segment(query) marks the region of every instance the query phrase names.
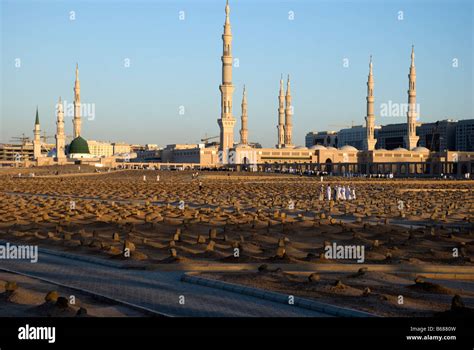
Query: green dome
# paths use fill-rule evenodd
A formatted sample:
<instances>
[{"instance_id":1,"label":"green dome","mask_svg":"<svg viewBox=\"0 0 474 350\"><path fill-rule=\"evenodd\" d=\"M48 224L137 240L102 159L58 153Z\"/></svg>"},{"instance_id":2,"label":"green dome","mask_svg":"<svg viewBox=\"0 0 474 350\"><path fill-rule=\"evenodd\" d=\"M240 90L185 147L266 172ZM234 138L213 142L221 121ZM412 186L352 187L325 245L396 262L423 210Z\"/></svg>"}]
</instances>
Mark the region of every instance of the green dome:
<instances>
[{"instance_id":1,"label":"green dome","mask_svg":"<svg viewBox=\"0 0 474 350\"><path fill-rule=\"evenodd\" d=\"M79 136L73 140L72 141L69 147L69 154L90 154L88 144L86 140L80 136Z\"/></svg>"}]
</instances>

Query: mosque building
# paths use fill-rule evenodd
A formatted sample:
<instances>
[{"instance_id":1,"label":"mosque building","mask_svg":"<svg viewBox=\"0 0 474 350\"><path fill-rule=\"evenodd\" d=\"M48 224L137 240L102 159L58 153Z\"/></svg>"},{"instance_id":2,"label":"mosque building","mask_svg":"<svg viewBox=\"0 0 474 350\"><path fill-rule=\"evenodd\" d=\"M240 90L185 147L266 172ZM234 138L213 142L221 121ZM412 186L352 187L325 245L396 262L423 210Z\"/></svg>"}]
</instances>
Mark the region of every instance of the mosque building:
<instances>
[{"instance_id":1,"label":"mosque building","mask_svg":"<svg viewBox=\"0 0 474 350\"><path fill-rule=\"evenodd\" d=\"M239 168L250 165L257 169L290 167L323 171L338 174L350 172L357 173L393 173L399 175L411 175L474 172L474 153L446 151L444 154L431 152L428 148L418 146L416 100L416 74L414 45L412 47L409 74L407 125L405 139L405 148L397 148L393 150L376 149L374 102L374 78L372 56L370 58L366 101L367 105L366 124L366 133L363 148L359 150L352 146L346 145L338 149L328 146L317 145L310 147L294 146L292 138L292 125L293 109L289 75L286 84L286 93L284 89L284 80L280 79L278 102L277 142L275 148L254 148L248 145L248 111L246 90L243 91L240 138L240 144L234 145L233 132L235 120L232 114L233 96L234 87L232 83L232 38L230 20L230 8L227 0L225 11L225 19L223 41L221 99L221 116L218 122L220 129L220 143L218 147L187 150L188 159L205 166L211 165L235 166ZM183 161L179 150L174 155L174 161Z\"/></svg>"},{"instance_id":2,"label":"mosque building","mask_svg":"<svg viewBox=\"0 0 474 350\"><path fill-rule=\"evenodd\" d=\"M249 90L244 86L242 94L239 143L235 143L234 132L236 121L233 114L233 95L235 88L232 81L232 35L230 17L230 8L228 0L225 7L225 20L222 38L223 43L222 64L222 81L219 87L221 98L220 108L221 112L217 122L220 130L219 143L211 144L179 145L169 145L159 153L160 163L188 164L187 167L224 167L264 171L270 169L290 169L323 171L334 174L355 173L391 173L401 176L406 176L474 173L474 152L441 151L433 152L424 147L418 146L417 125L415 50L412 46L409 71L408 104L406 133L404 138L405 148L400 147L390 150L375 147L377 143L374 108L375 87L372 56L370 56L367 84L365 127L365 134L361 149L348 145L336 148L330 145L296 146L292 139L293 117L293 109L290 76L287 77L286 86L282 76L279 83L277 114L277 123L276 144L274 148L259 148L249 142L247 94ZM79 70L76 64L76 78L74 86L74 109L73 128L74 138L67 148L65 143L63 106L57 107L56 157L53 161L59 164L73 161L106 163L115 166L121 162L107 151L106 157L99 158L91 153L89 144L81 135L81 112ZM41 156L40 126L37 112L34 133L34 156L38 165L51 163L52 158ZM93 149L102 149L102 145L95 145Z\"/></svg>"},{"instance_id":3,"label":"mosque building","mask_svg":"<svg viewBox=\"0 0 474 350\"><path fill-rule=\"evenodd\" d=\"M241 106L242 110L241 115L240 143L236 144L234 140L234 128L237 120L233 117L233 98L234 86L232 82L232 64L233 60L232 51L232 36L230 18L230 7L227 0L225 14L224 32L222 36L223 43L222 66L222 82L219 87L221 94L221 115L217 122L220 129L220 142L218 146L205 147L203 146L185 150L175 149L169 160L178 163L197 163L203 166L219 166L234 165L255 166L262 163L272 164L295 163L311 163L312 152L305 147L296 147L292 141L292 123L293 109L289 75L286 84L286 93L284 89L283 76L280 81L277 134L278 132L278 140L275 148L256 148L251 146L248 141L248 133L247 120L248 122L246 92L244 88Z\"/></svg>"},{"instance_id":4,"label":"mosque building","mask_svg":"<svg viewBox=\"0 0 474 350\"><path fill-rule=\"evenodd\" d=\"M61 165L82 160L88 159L92 161L97 161L97 157L92 154L89 150L88 141L81 136L81 128L82 124L81 115L80 92L79 69L76 63L75 81L73 90L74 94L73 139L69 145L66 145L65 124L63 106L61 96L56 106L56 133L55 135L56 145L54 157L49 157L42 155L40 151L41 147L39 118L37 109L36 115L33 146L34 150L34 155L37 165L48 165L57 164Z\"/></svg>"}]
</instances>

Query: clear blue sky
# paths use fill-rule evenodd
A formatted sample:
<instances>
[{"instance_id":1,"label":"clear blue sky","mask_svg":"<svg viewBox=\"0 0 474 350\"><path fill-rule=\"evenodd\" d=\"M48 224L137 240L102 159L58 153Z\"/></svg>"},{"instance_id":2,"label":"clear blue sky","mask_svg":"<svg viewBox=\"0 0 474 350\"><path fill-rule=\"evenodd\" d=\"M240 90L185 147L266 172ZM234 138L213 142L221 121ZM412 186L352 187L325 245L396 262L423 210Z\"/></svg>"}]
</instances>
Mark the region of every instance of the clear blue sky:
<instances>
[{"instance_id":1,"label":"clear blue sky","mask_svg":"<svg viewBox=\"0 0 474 350\"><path fill-rule=\"evenodd\" d=\"M68 102L72 102L75 64L79 61L82 102L95 104L96 116L94 121L84 120L82 134L88 139L160 144L197 142L202 137L219 135L217 120L219 116L222 42L221 37L225 15L225 0L149 1L55 1L1 0L1 89L0 142L24 133L32 137L35 109L39 104L41 127L51 136L55 131L54 107L59 95ZM406 117L378 117L381 103L407 101L408 74L411 45L416 44L417 90L421 111L421 121L432 121L450 117L458 119L474 118L473 95L473 2L468 0L440 1L310 1L230 0L233 37L233 55L240 60L240 68L234 68L234 115L238 121L235 131L236 142L240 125L240 103L243 83L248 87L249 139L270 147L276 143L277 101L280 74L291 73L294 108L294 144L304 144L304 135L311 130L337 129L352 122L362 125L365 114L365 101L369 54L374 57L376 124L404 122ZM72 123L69 117L66 122L67 135L72 134ZM76 11L76 21L69 21L69 11ZM15 68L15 58L21 58L21 68ZM349 68L343 68L343 58L349 58ZM458 58L459 68L452 68L453 58ZM187 18L181 22L178 17L182 9ZM295 20L288 20L288 11L294 11ZM403 11L404 21L397 20L398 11ZM124 68L125 58L130 58L131 67ZM179 115L179 106L185 106L185 115Z\"/></svg>"}]
</instances>

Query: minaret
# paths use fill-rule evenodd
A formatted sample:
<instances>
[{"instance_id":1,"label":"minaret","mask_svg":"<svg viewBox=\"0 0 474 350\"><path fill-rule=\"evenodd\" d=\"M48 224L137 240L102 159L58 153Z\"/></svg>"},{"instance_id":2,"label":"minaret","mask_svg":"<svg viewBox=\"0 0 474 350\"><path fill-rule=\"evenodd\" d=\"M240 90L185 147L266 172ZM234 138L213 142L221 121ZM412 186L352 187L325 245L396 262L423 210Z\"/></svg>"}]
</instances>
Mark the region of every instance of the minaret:
<instances>
[{"instance_id":1,"label":"minaret","mask_svg":"<svg viewBox=\"0 0 474 350\"><path fill-rule=\"evenodd\" d=\"M377 141L375 138L374 131L375 116L374 113L374 97L373 93L374 85L373 71L372 56L370 56L369 71L368 79L367 84L367 98L366 96L367 104L367 114L365 118L366 122L366 132L365 149L371 151L375 149L375 145Z\"/></svg>"},{"instance_id":2,"label":"minaret","mask_svg":"<svg viewBox=\"0 0 474 350\"><path fill-rule=\"evenodd\" d=\"M278 115L278 123L277 127L278 133L278 141L276 147L280 148L284 147L285 139L285 132L284 128L285 120L285 101L283 76L281 76L280 83L280 87L278 99L279 100Z\"/></svg>"},{"instance_id":3,"label":"minaret","mask_svg":"<svg viewBox=\"0 0 474 350\"><path fill-rule=\"evenodd\" d=\"M242 109L241 122L240 139L240 143L244 145L248 145L248 125L247 106L247 102L245 84L243 90L243 95L241 107Z\"/></svg>"},{"instance_id":4,"label":"minaret","mask_svg":"<svg viewBox=\"0 0 474 350\"><path fill-rule=\"evenodd\" d=\"M55 137L56 139L56 149L57 159L58 163L59 163L66 158L65 153L65 143L64 122L64 118L63 107L61 98L60 96L57 106L57 129Z\"/></svg>"},{"instance_id":5,"label":"minaret","mask_svg":"<svg viewBox=\"0 0 474 350\"><path fill-rule=\"evenodd\" d=\"M290 76L288 75L287 85L287 89L285 99L285 124L284 128L285 134L284 132L285 147L292 147L292 121L293 109L291 96L290 85Z\"/></svg>"},{"instance_id":6,"label":"minaret","mask_svg":"<svg viewBox=\"0 0 474 350\"><path fill-rule=\"evenodd\" d=\"M80 86L79 75L78 64L76 64L76 78L74 88L74 104L73 133L75 139L81 135L81 114L80 93Z\"/></svg>"},{"instance_id":7,"label":"minaret","mask_svg":"<svg viewBox=\"0 0 474 350\"><path fill-rule=\"evenodd\" d=\"M408 77L409 77L408 103L407 122L407 134L405 142L407 150L411 150L416 147L418 142L419 138L416 134L416 123L417 115L416 108L417 110L416 101L416 75L414 47L412 45L411 62L410 69Z\"/></svg>"},{"instance_id":8,"label":"minaret","mask_svg":"<svg viewBox=\"0 0 474 350\"><path fill-rule=\"evenodd\" d=\"M220 85L221 99L221 116L218 122L220 129L220 151L222 151L222 158L226 164L228 150L234 146L234 127L236 122L232 115L232 97L234 89L232 82L232 54L231 50L232 46L232 38L230 20L229 16L230 12L230 8L227 0L225 9L226 17L224 27L224 32L222 36L223 44L223 54L221 58L222 62L222 84Z\"/></svg>"},{"instance_id":9,"label":"minaret","mask_svg":"<svg viewBox=\"0 0 474 350\"><path fill-rule=\"evenodd\" d=\"M33 129L34 136L33 143L34 159L36 160L41 157L41 145L40 126L38 110L37 106L36 112L36 116L34 130Z\"/></svg>"}]
</instances>

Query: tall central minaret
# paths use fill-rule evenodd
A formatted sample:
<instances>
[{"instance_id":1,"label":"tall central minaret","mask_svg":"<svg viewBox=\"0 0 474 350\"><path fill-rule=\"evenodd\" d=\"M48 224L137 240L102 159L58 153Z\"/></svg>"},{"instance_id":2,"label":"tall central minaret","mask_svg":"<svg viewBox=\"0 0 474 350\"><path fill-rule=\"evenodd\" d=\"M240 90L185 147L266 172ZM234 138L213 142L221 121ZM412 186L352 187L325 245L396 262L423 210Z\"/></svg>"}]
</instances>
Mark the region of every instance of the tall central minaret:
<instances>
[{"instance_id":1,"label":"tall central minaret","mask_svg":"<svg viewBox=\"0 0 474 350\"><path fill-rule=\"evenodd\" d=\"M74 116L73 120L74 138L76 138L80 136L81 132L81 114L80 93L80 86L79 75L78 64L76 64L76 77L74 89Z\"/></svg>"},{"instance_id":2,"label":"tall central minaret","mask_svg":"<svg viewBox=\"0 0 474 350\"><path fill-rule=\"evenodd\" d=\"M290 76L288 75L287 85L287 89L285 99L286 104L285 105L285 124L284 128L285 132L285 147L292 147L292 120L293 110L291 94L290 87Z\"/></svg>"},{"instance_id":3,"label":"tall central minaret","mask_svg":"<svg viewBox=\"0 0 474 350\"><path fill-rule=\"evenodd\" d=\"M224 32L222 36L223 44L223 54L221 58L222 62L222 84L220 85L221 99L221 116L218 120L218 124L220 128L220 149L223 154L223 160L227 159L227 151L234 146L234 132L235 120L232 115L232 99L234 88L232 81L232 38L230 20L230 9L228 1L227 1L225 9L226 17L224 27Z\"/></svg>"},{"instance_id":4,"label":"tall central minaret","mask_svg":"<svg viewBox=\"0 0 474 350\"><path fill-rule=\"evenodd\" d=\"M248 145L248 125L247 106L247 102L245 84L243 90L243 95L241 107L242 109L241 122L240 139L240 143L244 145Z\"/></svg>"},{"instance_id":5,"label":"tall central minaret","mask_svg":"<svg viewBox=\"0 0 474 350\"><path fill-rule=\"evenodd\" d=\"M415 61L414 46L412 46L411 60L411 64L409 74L408 106L407 119L407 134L405 142L407 150L411 150L416 147L418 142L419 138L416 134L416 123L417 115L416 108L417 110L416 101L416 74Z\"/></svg>"},{"instance_id":6,"label":"tall central minaret","mask_svg":"<svg viewBox=\"0 0 474 350\"><path fill-rule=\"evenodd\" d=\"M283 76L281 76L280 83L280 87L278 99L279 100L278 117L278 123L277 127L278 133L278 141L276 147L279 148L283 148L285 143L285 132L284 128L285 122L285 100Z\"/></svg>"},{"instance_id":7,"label":"tall central minaret","mask_svg":"<svg viewBox=\"0 0 474 350\"><path fill-rule=\"evenodd\" d=\"M375 145L377 141L375 138L374 131L375 116L374 113L374 94L373 96L374 84L373 71L372 56L370 56L369 71L368 79L367 84L367 114L365 119L366 121L366 132L365 149L370 151L375 149Z\"/></svg>"},{"instance_id":8,"label":"tall central minaret","mask_svg":"<svg viewBox=\"0 0 474 350\"><path fill-rule=\"evenodd\" d=\"M58 163L65 159L65 144L64 121L64 116L62 103L61 96L57 105L57 129L55 137L56 137L56 151Z\"/></svg>"},{"instance_id":9,"label":"tall central minaret","mask_svg":"<svg viewBox=\"0 0 474 350\"><path fill-rule=\"evenodd\" d=\"M33 132L34 136L33 143L33 151L34 159L36 160L41 157L41 137L40 132L41 134L39 118L38 107L37 106L36 113L35 124Z\"/></svg>"}]
</instances>

